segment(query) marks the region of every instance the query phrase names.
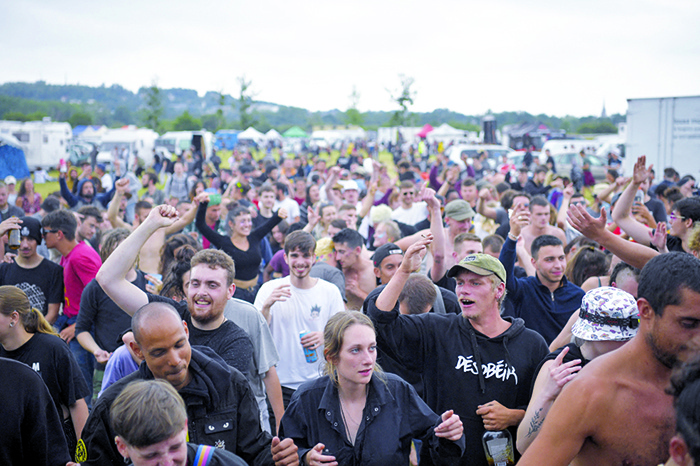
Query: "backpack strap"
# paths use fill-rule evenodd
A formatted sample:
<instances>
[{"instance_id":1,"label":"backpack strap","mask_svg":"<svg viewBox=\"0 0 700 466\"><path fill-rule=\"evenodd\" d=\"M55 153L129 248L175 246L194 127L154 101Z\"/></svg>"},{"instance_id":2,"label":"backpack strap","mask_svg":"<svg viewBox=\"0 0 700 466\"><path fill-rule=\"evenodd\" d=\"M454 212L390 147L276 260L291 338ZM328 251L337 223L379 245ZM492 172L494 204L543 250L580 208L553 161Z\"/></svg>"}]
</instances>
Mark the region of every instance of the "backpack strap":
<instances>
[{"instance_id":1,"label":"backpack strap","mask_svg":"<svg viewBox=\"0 0 700 466\"><path fill-rule=\"evenodd\" d=\"M195 457L193 466L206 466L209 462L213 456L214 452L214 447L209 446L205 445L199 445Z\"/></svg>"}]
</instances>

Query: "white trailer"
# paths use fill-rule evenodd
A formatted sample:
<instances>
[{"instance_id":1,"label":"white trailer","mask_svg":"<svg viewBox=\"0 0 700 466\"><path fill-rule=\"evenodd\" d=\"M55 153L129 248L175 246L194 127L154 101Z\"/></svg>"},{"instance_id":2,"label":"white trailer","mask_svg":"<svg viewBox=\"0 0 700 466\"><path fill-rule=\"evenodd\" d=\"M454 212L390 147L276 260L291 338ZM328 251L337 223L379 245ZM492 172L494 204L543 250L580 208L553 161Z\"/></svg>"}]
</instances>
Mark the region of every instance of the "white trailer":
<instances>
[{"instance_id":1,"label":"white trailer","mask_svg":"<svg viewBox=\"0 0 700 466\"><path fill-rule=\"evenodd\" d=\"M633 165L639 156L646 155L647 165L653 164L657 174L656 179L661 179L663 168L674 167L681 175L692 174L697 178L700 171L700 96L685 97L628 99L626 154L623 164L626 173L632 173Z\"/></svg>"},{"instance_id":2,"label":"white trailer","mask_svg":"<svg viewBox=\"0 0 700 466\"><path fill-rule=\"evenodd\" d=\"M168 152L180 155L194 146L196 150L199 150L208 160L212 154L214 137L213 133L205 130L199 131L173 131L167 132L158 138L155 143L155 146L165 148Z\"/></svg>"},{"instance_id":3,"label":"white trailer","mask_svg":"<svg viewBox=\"0 0 700 466\"><path fill-rule=\"evenodd\" d=\"M134 126L130 126L118 129L110 129L103 134L99 148L99 152L97 156L97 161L101 163L112 163L115 152L121 153L125 148L131 158L135 155L144 160L147 166L151 164L153 160L153 152L155 148L155 142L158 137L158 133L150 129L144 128L138 128Z\"/></svg>"},{"instance_id":4,"label":"white trailer","mask_svg":"<svg viewBox=\"0 0 700 466\"><path fill-rule=\"evenodd\" d=\"M53 122L47 117L40 121L25 122L13 121L0 121L0 134L11 135L18 140L25 154L26 161L30 171L40 167L45 168L58 166L60 159L67 159L67 149L72 138L72 128L68 122Z\"/></svg>"}]
</instances>

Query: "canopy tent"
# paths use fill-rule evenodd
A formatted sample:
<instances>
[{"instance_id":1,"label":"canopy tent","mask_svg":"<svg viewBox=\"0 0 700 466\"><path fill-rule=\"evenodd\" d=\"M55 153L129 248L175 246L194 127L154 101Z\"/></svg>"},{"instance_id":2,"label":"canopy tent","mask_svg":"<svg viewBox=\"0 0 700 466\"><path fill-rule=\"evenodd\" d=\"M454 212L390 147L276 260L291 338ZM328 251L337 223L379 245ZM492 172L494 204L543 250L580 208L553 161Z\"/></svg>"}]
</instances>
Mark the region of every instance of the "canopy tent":
<instances>
[{"instance_id":1,"label":"canopy tent","mask_svg":"<svg viewBox=\"0 0 700 466\"><path fill-rule=\"evenodd\" d=\"M304 130L297 126L293 126L283 133L284 138L307 138L308 136L306 132Z\"/></svg>"},{"instance_id":2,"label":"canopy tent","mask_svg":"<svg viewBox=\"0 0 700 466\"><path fill-rule=\"evenodd\" d=\"M3 179L11 174L17 179L28 178L30 174L26 160L24 151L21 146L21 143L13 136L6 134L0 134L0 178Z\"/></svg>"},{"instance_id":3,"label":"canopy tent","mask_svg":"<svg viewBox=\"0 0 700 466\"><path fill-rule=\"evenodd\" d=\"M421 138L426 138L428 134L429 133L435 129L429 124L427 124L420 130L422 131L418 132L417 136Z\"/></svg>"},{"instance_id":4,"label":"canopy tent","mask_svg":"<svg viewBox=\"0 0 700 466\"><path fill-rule=\"evenodd\" d=\"M282 140L282 136L279 132L274 129L270 129L264 136L266 140L270 141L275 140Z\"/></svg>"},{"instance_id":5,"label":"canopy tent","mask_svg":"<svg viewBox=\"0 0 700 466\"><path fill-rule=\"evenodd\" d=\"M259 131L252 127L250 127L238 134L238 140L252 140L257 142L261 141L265 139L265 135Z\"/></svg>"}]
</instances>

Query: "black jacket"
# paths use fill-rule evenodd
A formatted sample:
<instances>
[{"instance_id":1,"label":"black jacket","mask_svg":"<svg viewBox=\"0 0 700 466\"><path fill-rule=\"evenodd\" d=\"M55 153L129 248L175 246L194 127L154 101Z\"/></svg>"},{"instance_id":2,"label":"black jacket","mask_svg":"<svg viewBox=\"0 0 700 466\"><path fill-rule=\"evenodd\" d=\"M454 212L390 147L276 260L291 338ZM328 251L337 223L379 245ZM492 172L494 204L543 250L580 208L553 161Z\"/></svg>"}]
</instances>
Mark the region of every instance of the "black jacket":
<instances>
[{"instance_id":1,"label":"black jacket","mask_svg":"<svg viewBox=\"0 0 700 466\"><path fill-rule=\"evenodd\" d=\"M487 465L481 442L484 431L483 420L476 412L478 406L496 400L508 409L525 409L529 401L530 388L539 362L549 352L542 336L524 327L522 319L505 318L512 324L502 335L491 338L475 330L467 318L453 314L439 315L430 313L414 316L399 315L397 307L388 313L376 308L376 298L368 302L368 314L375 324L379 335L378 342L380 351L383 345L399 357L399 362L411 370L422 371L424 384L424 399L437 414L453 408L463 422L466 439L466 451L459 465ZM430 464L430 458L426 455L424 464ZM510 431L515 439L515 428ZM425 459L421 456L422 465Z\"/></svg>"},{"instance_id":2,"label":"black jacket","mask_svg":"<svg viewBox=\"0 0 700 466\"><path fill-rule=\"evenodd\" d=\"M192 350L192 355L189 367L193 377L191 382L179 392L186 404L188 417L188 441L192 443L210 445L225 449L241 457L249 464L258 466L273 465L270 448L271 437L261 429L257 404L248 382L242 374L229 366L209 348L194 346ZM86 446L88 459L80 462L85 464L122 466L124 462L114 443L115 434L110 428L109 411L113 402L124 387L133 380L149 380L154 378L147 365L143 362L138 370L110 386L102 395L96 403L83 431L82 438Z\"/></svg>"},{"instance_id":3,"label":"black jacket","mask_svg":"<svg viewBox=\"0 0 700 466\"><path fill-rule=\"evenodd\" d=\"M440 416L432 411L417 394L411 385L393 374L384 374L384 381L374 374L370 382L362 421L354 445L348 442L341 412L337 387L331 382L328 376L303 384L294 394L280 425L280 435L294 440L301 461L305 454L318 443L323 443L329 455L333 455L340 466L378 466L407 464L413 438L425 438L436 458L443 457L456 461L464 450L464 436L456 442L434 437L434 430L442 421Z\"/></svg>"}]
</instances>

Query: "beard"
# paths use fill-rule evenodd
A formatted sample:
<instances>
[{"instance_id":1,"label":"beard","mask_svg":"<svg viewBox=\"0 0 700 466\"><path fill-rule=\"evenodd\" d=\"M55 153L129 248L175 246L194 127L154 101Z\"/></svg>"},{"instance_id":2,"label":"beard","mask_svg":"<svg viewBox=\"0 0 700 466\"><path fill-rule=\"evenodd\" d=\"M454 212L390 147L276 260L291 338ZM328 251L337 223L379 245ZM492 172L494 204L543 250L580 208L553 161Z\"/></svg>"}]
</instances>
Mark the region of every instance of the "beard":
<instances>
[{"instance_id":1,"label":"beard","mask_svg":"<svg viewBox=\"0 0 700 466\"><path fill-rule=\"evenodd\" d=\"M655 358L663 365L670 369L677 365L679 361L677 356L677 352L672 353L668 351L663 349L659 344L657 337L652 332L648 332L645 339L651 350Z\"/></svg>"}]
</instances>

